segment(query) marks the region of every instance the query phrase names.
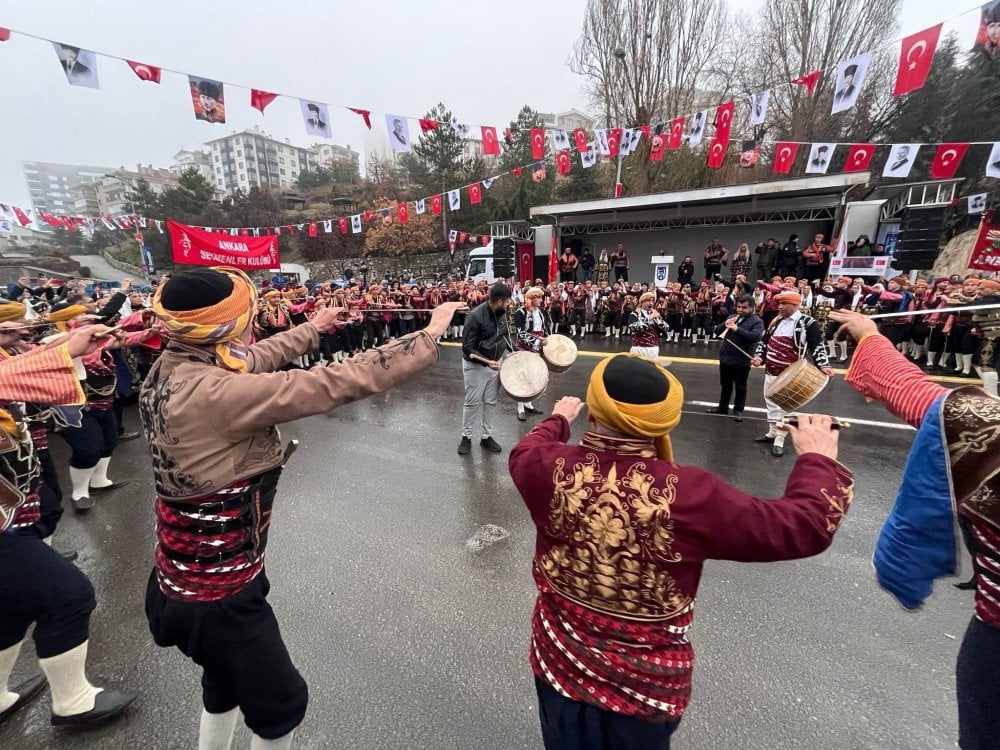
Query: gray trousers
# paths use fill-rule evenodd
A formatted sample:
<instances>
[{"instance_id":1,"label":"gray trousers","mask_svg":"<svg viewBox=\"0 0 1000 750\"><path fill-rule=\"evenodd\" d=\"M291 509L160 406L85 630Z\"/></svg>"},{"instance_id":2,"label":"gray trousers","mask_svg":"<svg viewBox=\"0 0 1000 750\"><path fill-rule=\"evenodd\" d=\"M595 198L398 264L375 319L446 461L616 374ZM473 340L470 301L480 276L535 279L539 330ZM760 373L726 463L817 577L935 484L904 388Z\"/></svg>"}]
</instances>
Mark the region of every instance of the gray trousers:
<instances>
[{"instance_id":1,"label":"gray trousers","mask_svg":"<svg viewBox=\"0 0 1000 750\"><path fill-rule=\"evenodd\" d=\"M499 392L499 373L484 365L463 360L462 364L465 389L465 398L463 408L463 436L472 438L476 421L481 407L482 413L482 438L486 439L492 435L494 419Z\"/></svg>"}]
</instances>

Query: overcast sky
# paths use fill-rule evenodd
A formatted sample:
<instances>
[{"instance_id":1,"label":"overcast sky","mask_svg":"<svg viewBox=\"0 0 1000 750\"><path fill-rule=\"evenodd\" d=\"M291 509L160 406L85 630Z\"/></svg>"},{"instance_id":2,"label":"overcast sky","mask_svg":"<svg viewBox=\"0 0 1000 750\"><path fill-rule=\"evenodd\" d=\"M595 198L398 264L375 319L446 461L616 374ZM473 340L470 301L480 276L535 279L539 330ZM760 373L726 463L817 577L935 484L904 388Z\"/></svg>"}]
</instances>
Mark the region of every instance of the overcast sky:
<instances>
[{"instance_id":1,"label":"overcast sky","mask_svg":"<svg viewBox=\"0 0 1000 750\"><path fill-rule=\"evenodd\" d=\"M332 3L322 0L305 0L282 6L270 0L242 0L238 3L185 0L162 3L116 2L112 0L7 0L0 8L0 26L187 73L331 104L332 141L359 150L387 150L383 114L419 116L440 100L463 122L504 127L526 103L541 111L587 110L579 79L566 64L580 29L586 0L506 0L502 2L367 0L363 3ZM226 88L226 125L195 122L184 76L165 72L160 85L140 81L124 62L101 57L97 61L101 91L68 85L51 44L15 34L0 46L0 80L4 81L0 131L0 202L30 206L20 162L45 161L133 168L137 162L166 168L180 148L198 148L207 140L258 124L273 136L307 146L316 140L306 135L296 98L278 98L263 115L250 108L248 90ZM902 34L913 33L966 9L940 0L903 0ZM972 12L946 25L971 46L978 20ZM370 134L345 105L372 110L374 130ZM729 7L753 12L759 0L735 0Z\"/></svg>"}]
</instances>

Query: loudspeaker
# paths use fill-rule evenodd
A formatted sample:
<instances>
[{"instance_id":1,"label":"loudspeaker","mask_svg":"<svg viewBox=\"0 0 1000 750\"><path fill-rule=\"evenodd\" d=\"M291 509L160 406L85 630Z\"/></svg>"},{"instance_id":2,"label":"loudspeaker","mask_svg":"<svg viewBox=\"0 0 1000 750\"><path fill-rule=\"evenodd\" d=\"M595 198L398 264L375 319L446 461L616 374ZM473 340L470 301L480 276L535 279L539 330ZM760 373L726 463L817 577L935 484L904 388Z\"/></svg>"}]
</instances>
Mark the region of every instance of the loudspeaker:
<instances>
[{"instance_id":1,"label":"loudspeaker","mask_svg":"<svg viewBox=\"0 0 1000 750\"><path fill-rule=\"evenodd\" d=\"M892 265L898 271L924 270L932 268L941 248L941 237L943 232L946 207L942 206L924 208L908 208L902 220Z\"/></svg>"},{"instance_id":2,"label":"loudspeaker","mask_svg":"<svg viewBox=\"0 0 1000 750\"><path fill-rule=\"evenodd\" d=\"M498 239L493 239L493 268L495 277L503 277L509 280L514 278L515 274L515 254L516 250L514 240L507 238Z\"/></svg>"}]
</instances>

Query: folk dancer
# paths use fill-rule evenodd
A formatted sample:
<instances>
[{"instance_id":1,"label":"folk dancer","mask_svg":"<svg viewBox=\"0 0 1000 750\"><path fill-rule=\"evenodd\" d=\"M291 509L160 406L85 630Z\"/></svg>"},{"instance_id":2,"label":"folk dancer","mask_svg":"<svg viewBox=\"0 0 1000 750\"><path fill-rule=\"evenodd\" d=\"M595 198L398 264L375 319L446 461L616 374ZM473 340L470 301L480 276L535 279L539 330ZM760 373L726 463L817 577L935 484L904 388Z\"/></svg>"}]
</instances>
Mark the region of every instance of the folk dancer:
<instances>
[{"instance_id":1,"label":"folk dancer","mask_svg":"<svg viewBox=\"0 0 1000 750\"><path fill-rule=\"evenodd\" d=\"M659 357L660 337L669 333L669 326L659 313L651 308L656 298L654 292L645 292L638 297L638 306L629 315L627 328L631 338L631 345L630 352L654 360Z\"/></svg>"},{"instance_id":2,"label":"folk dancer","mask_svg":"<svg viewBox=\"0 0 1000 750\"><path fill-rule=\"evenodd\" d=\"M676 464L669 436L680 420L684 399L682 384L663 367L640 356L623 354L601 360L590 377L586 400L591 425L578 444L568 444L571 424L584 406L577 397L559 399L551 416L532 429L511 452L509 470L537 529L532 573L538 593L532 618L530 661L535 680L544 746L549 750L588 748L592 750L665 750L690 701L694 661L690 630L704 561L711 559L757 562L798 559L818 554L828 547L853 498L853 477L837 460L837 436L828 417L803 415L791 436L799 455L779 500L758 499L698 467Z\"/></svg>"},{"instance_id":3,"label":"folk dancer","mask_svg":"<svg viewBox=\"0 0 1000 750\"><path fill-rule=\"evenodd\" d=\"M989 750L996 748L1000 730L1000 503L995 502L1000 493L1000 400L975 385L948 390L931 381L915 364L908 362L878 330L875 322L860 314L840 311L830 314L858 344L846 381L866 398L880 401L886 409L918 430L909 455L895 503L876 544L873 562L879 585L893 595L906 610L919 610L932 591L934 579L957 573L956 519L973 559L975 609L960 647L956 666L959 736L959 746L965 750Z\"/></svg>"},{"instance_id":4,"label":"folk dancer","mask_svg":"<svg viewBox=\"0 0 1000 750\"><path fill-rule=\"evenodd\" d=\"M105 326L83 326L49 345L0 361L0 602L0 725L49 683L51 694L51 725L85 730L118 717L136 697L134 693L104 689L90 683L86 673L90 617L96 605L93 587L84 573L42 541L40 529L39 462L20 404L31 403L80 408L86 400L72 361L108 343ZM9 679L30 626L42 673L11 687Z\"/></svg>"},{"instance_id":5,"label":"folk dancer","mask_svg":"<svg viewBox=\"0 0 1000 750\"><path fill-rule=\"evenodd\" d=\"M765 366L765 392L770 384L790 366L808 354L819 369L830 378L834 374L829 362L826 349L817 320L800 312L801 296L795 291L784 291L775 296L778 307L778 316L767 329L757 347L752 365L756 367ZM755 438L755 442L772 443L772 455L781 457L784 453L784 445L787 429L781 421L785 413L776 403L765 397L769 429L765 435Z\"/></svg>"},{"instance_id":6,"label":"folk dancer","mask_svg":"<svg viewBox=\"0 0 1000 750\"><path fill-rule=\"evenodd\" d=\"M547 337L552 334L552 323L543 306L544 293L542 288L532 287L524 295L524 306L516 311L513 316L514 326L517 332L516 346L518 350L529 351L539 353L546 342ZM533 402L519 402L517 404L517 417L519 421L526 421L526 413L538 414L543 413L534 406Z\"/></svg>"},{"instance_id":7,"label":"folk dancer","mask_svg":"<svg viewBox=\"0 0 1000 750\"><path fill-rule=\"evenodd\" d=\"M309 370L276 371L284 364L317 346L320 331L337 326L344 309L321 308L309 323L249 346L250 321L256 306L256 287L237 269L199 268L173 276L157 290L153 309L172 338L142 386L139 415L151 448L157 496L155 566L148 581L145 609L153 639L161 647L176 647L202 668L202 703L199 748L228 748L240 712L253 735L252 748L291 748L292 733L305 716L308 688L288 655L273 611L266 599L270 587L265 570L265 552L280 473L291 452L283 447L276 425L326 411L395 387L438 360L437 340L458 305L441 305L426 329L340 363Z\"/></svg>"}]
</instances>

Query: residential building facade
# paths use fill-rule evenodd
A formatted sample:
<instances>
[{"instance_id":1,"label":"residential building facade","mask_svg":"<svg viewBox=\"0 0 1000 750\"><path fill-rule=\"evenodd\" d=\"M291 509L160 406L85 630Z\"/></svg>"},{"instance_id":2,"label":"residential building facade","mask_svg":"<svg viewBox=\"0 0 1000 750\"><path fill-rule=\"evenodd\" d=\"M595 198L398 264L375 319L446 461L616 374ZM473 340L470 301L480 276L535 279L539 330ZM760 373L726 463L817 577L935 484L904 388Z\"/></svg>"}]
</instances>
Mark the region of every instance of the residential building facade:
<instances>
[{"instance_id":1,"label":"residential building facade","mask_svg":"<svg viewBox=\"0 0 1000 750\"><path fill-rule=\"evenodd\" d=\"M584 113L574 109L563 112L551 114L545 113L539 113L543 127L549 129L558 129L571 131L580 128L590 131L594 128L594 120Z\"/></svg>"},{"instance_id":2,"label":"residential building facade","mask_svg":"<svg viewBox=\"0 0 1000 750\"><path fill-rule=\"evenodd\" d=\"M352 161L356 164L360 164L360 154L352 149L349 145L343 146L335 144L321 143L317 143L310 147L316 166L324 166L333 161L339 161L348 160Z\"/></svg>"},{"instance_id":3,"label":"residential building facade","mask_svg":"<svg viewBox=\"0 0 1000 750\"><path fill-rule=\"evenodd\" d=\"M103 179L105 175L113 171L113 168L82 165L72 165L42 162L21 162L27 187L35 213L44 212L55 214L74 214L76 198L71 189L80 183L96 183Z\"/></svg>"},{"instance_id":4,"label":"residential building facade","mask_svg":"<svg viewBox=\"0 0 1000 750\"><path fill-rule=\"evenodd\" d=\"M293 187L300 172L318 166L318 161L310 149L292 145L288 139L281 140L271 137L256 126L255 127L210 141L205 144L210 150L213 173L213 183L218 191L230 194L238 190L246 191L255 186L276 192Z\"/></svg>"}]
</instances>

